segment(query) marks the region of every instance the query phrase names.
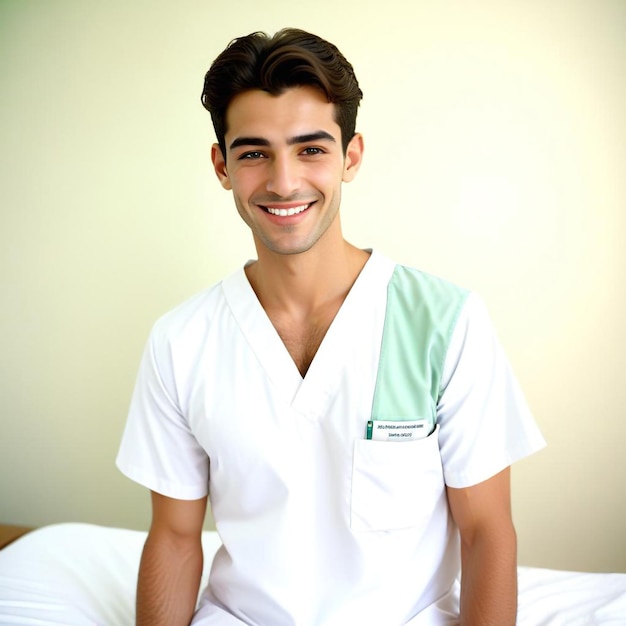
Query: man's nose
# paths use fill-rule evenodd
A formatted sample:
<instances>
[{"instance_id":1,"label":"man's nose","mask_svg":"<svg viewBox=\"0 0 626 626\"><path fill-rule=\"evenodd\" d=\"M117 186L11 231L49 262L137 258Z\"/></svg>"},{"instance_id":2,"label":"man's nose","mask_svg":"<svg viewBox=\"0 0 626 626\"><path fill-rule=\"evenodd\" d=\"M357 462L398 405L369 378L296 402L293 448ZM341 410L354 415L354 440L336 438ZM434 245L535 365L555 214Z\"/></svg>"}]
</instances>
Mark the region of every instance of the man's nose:
<instances>
[{"instance_id":1,"label":"man's nose","mask_svg":"<svg viewBox=\"0 0 626 626\"><path fill-rule=\"evenodd\" d=\"M292 159L287 157L275 157L271 166L267 183L267 190L281 197L288 197L298 190L300 183L301 172L300 171L300 165Z\"/></svg>"}]
</instances>

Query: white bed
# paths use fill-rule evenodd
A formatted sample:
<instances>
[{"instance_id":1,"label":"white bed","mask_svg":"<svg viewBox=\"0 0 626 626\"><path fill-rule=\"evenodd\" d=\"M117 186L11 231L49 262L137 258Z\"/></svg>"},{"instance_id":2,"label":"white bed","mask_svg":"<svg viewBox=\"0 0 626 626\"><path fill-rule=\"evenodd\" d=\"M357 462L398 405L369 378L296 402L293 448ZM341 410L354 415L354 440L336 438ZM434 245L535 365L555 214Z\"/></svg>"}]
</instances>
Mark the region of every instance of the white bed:
<instances>
[{"instance_id":1,"label":"white bed","mask_svg":"<svg viewBox=\"0 0 626 626\"><path fill-rule=\"evenodd\" d=\"M145 532L83 524L66 523L45 527L27 534L0 552L0 624L22 625L105 626L128 626L134 624L134 594L140 554L146 536ZM519 607L518 625L523 626L577 626L603 624L626 625L626 574L583 573L519 567ZM201 583L205 586L212 557L220 544L217 533L205 531L203 538L205 557L205 572Z\"/></svg>"}]
</instances>

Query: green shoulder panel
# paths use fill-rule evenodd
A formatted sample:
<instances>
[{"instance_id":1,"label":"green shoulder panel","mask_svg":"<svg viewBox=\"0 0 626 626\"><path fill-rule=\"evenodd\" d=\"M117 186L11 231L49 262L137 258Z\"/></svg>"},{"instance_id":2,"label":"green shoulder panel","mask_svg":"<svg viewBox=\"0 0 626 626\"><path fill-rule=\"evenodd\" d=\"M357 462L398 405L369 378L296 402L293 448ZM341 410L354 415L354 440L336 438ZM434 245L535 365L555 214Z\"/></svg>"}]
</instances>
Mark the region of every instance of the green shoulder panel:
<instances>
[{"instance_id":1,"label":"green shoulder panel","mask_svg":"<svg viewBox=\"0 0 626 626\"><path fill-rule=\"evenodd\" d=\"M440 391L440 382L448 346L460 312L469 292L448 282L417 270L397 265L388 286L387 304L377 379L372 410L372 419L387 420L402 420L431 419L433 428L436 421L436 408Z\"/></svg>"}]
</instances>

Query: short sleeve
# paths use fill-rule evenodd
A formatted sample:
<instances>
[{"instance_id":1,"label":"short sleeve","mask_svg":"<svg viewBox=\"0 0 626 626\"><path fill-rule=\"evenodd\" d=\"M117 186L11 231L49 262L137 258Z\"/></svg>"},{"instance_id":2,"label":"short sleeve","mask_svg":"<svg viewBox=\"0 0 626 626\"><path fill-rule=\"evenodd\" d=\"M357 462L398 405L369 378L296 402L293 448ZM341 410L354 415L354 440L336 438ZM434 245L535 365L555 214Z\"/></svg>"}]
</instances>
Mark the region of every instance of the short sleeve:
<instances>
[{"instance_id":1,"label":"short sleeve","mask_svg":"<svg viewBox=\"0 0 626 626\"><path fill-rule=\"evenodd\" d=\"M545 447L545 442L537 426L496 334L484 304L476 294L470 294L458 319L450 341L443 372L440 398L437 409L437 417L440 428L440 448L446 484L454 488L468 487L488 479L513 463Z\"/></svg>"},{"instance_id":2,"label":"short sleeve","mask_svg":"<svg viewBox=\"0 0 626 626\"><path fill-rule=\"evenodd\" d=\"M122 473L151 490L172 498L187 500L200 499L208 494L209 458L193 434L177 400L174 372L171 355L166 337L153 330L143 355L116 464Z\"/></svg>"}]
</instances>

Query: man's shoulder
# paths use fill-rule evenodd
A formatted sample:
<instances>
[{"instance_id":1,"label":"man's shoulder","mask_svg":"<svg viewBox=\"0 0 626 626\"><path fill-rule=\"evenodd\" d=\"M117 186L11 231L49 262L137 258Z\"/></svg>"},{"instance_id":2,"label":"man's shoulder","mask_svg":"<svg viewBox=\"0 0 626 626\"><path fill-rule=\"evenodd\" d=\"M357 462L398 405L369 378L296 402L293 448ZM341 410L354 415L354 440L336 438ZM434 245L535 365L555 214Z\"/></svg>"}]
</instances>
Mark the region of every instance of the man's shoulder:
<instances>
[{"instance_id":1,"label":"man's shoulder","mask_svg":"<svg viewBox=\"0 0 626 626\"><path fill-rule=\"evenodd\" d=\"M191 334L196 335L203 328L207 328L223 306L224 298L222 286L225 279L222 279L188 298L159 317L152 327L152 338L169 342L178 338L183 338Z\"/></svg>"},{"instance_id":2,"label":"man's shoulder","mask_svg":"<svg viewBox=\"0 0 626 626\"><path fill-rule=\"evenodd\" d=\"M439 301L443 300L465 300L471 292L454 282L423 270L407 265L396 263L389 284L389 288L405 294L405 297L432 298Z\"/></svg>"}]
</instances>

